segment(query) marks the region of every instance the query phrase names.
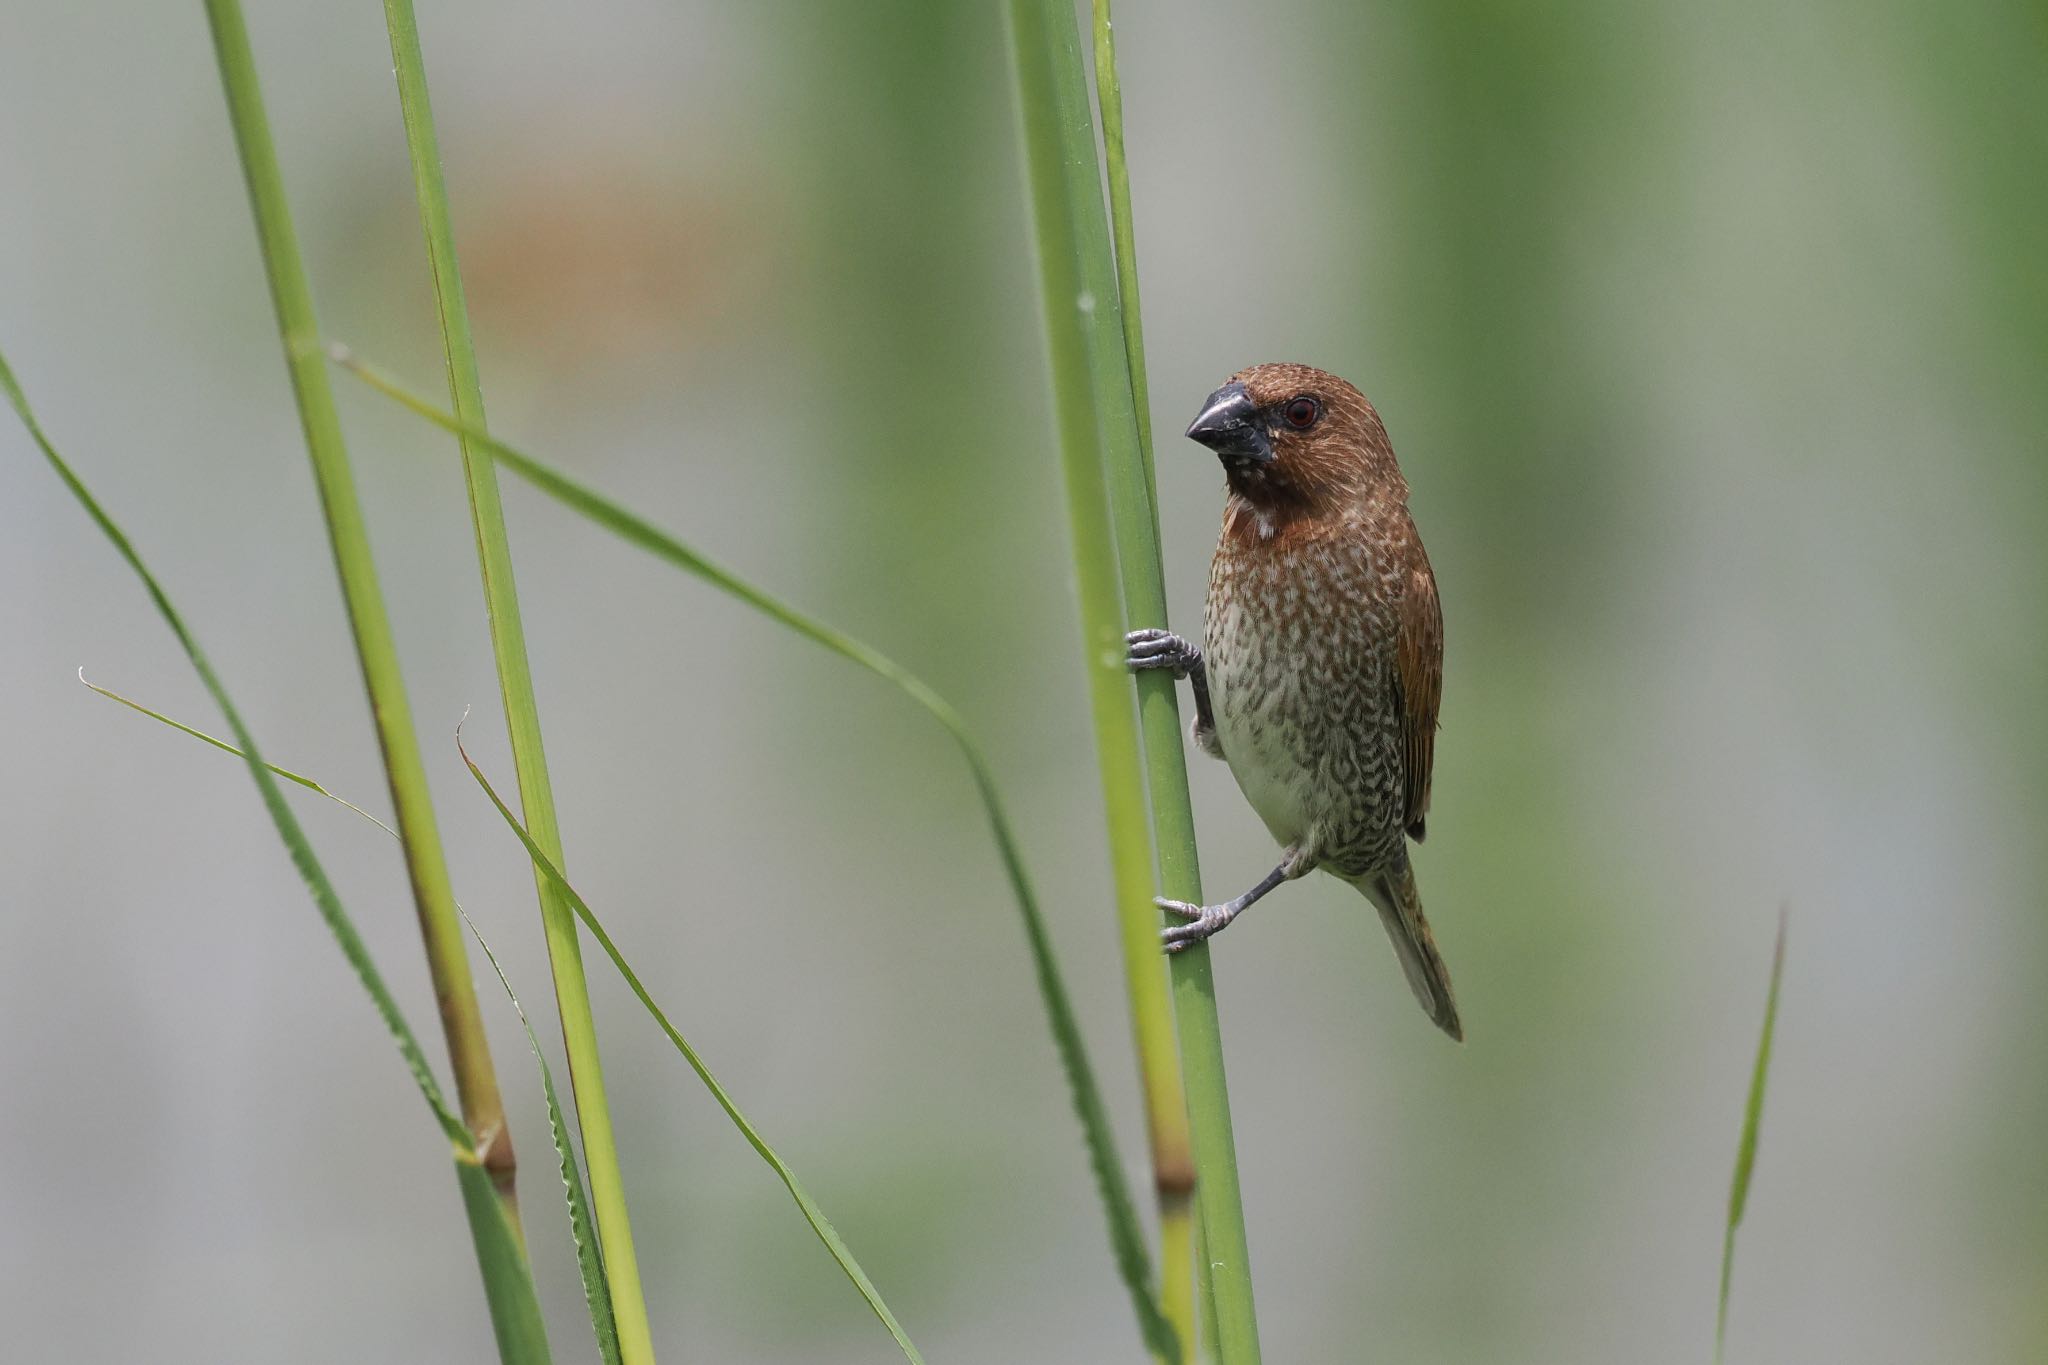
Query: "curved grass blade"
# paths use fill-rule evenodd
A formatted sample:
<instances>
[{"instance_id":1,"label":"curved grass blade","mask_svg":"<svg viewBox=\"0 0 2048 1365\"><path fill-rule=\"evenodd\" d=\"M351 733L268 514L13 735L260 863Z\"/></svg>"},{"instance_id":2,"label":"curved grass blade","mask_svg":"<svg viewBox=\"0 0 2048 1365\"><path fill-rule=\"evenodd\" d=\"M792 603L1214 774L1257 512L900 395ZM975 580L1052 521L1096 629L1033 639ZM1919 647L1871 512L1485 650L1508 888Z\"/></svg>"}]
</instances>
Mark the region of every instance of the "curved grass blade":
<instances>
[{"instance_id":1,"label":"curved grass blade","mask_svg":"<svg viewBox=\"0 0 2048 1365\"><path fill-rule=\"evenodd\" d=\"M152 709L126 696L87 680L82 666L78 673L79 680L88 690L234 756L247 758L245 752L233 744ZM340 805L373 824L395 839L401 837L395 829L365 809L330 791L314 779L272 763L264 763L273 775L303 787Z\"/></svg>"},{"instance_id":2,"label":"curved grass blade","mask_svg":"<svg viewBox=\"0 0 2048 1365\"><path fill-rule=\"evenodd\" d=\"M229 725L266 808L320 914L370 998L433 1115L449 1141L483 1279L500 1358L508 1365L545 1365L550 1356L531 1273L519 1235L477 1151L474 1137L446 1100L415 1037L351 921L241 717L197 641L133 545L49 441L5 359L0 354L0 388L55 473L139 579Z\"/></svg>"},{"instance_id":3,"label":"curved grass blade","mask_svg":"<svg viewBox=\"0 0 2048 1365\"><path fill-rule=\"evenodd\" d=\"M1753 1170L1771 1060L1785 949L1787 912L1781 910L1771 969L1764 1020L1745 1109L1744 1119L1733 1176L1722 1257L1716 1331L1715 1360L1717 1364L1723 1359L1736 1230L1744 1215Z\"/></svg>"},{"instance_id":4,"label":"curved grass blade","mask_svg":"<svg viewBox=\"0 0 2048 1365\"><path fill-rule=\"evenodd\" d=\"M516 1011L539 1070L570 1219L571 1231L594 1334L605 1365L622 1365L608 1277L594 1229L587 1195L568 1138L565 1119L551 1071L527 1015L499 961L475 922L458 903L457 909ZM246 759L246 753L233 744L177 720L110 689L89 682L80 669L80 682L90 690L228 754ZM295 783L351 811L398 840L401 836L373 814L324 787L316 780L266 761L264 765L274 775Z\"/></svg>"},{"instance_id":5,"label":"curved grass blade","mask_svg":"<svg viewBox=\"0 0 2048 1365\"><path fill-rule=\"evenodd\" d=\"M1179 1346L1151 1290L1151 1272L1143 1235L1126 1186L1107 1116L1051 942L990 767L959 713L918 678L876 650L803 613L744 580L623 507L426 400L339 344L328 347L330 359L382 394L442 428L462 434L517 475L618 536L725 593L831 651L890 681L932 715L953 739L968 766L1021 917L1043 1003L1083 1131L1108 1226L1112 1250L1148 1347L1172 1360L1180 1359Z\"/></svg>"},{"instance_id":6,"label":"curved grass blade","mask_svg":"<svg viewBox=\"0 0 2048 1365\"><path fill-rule=\"evenodd\" d=\"M788 1164L771 1148L708 1069L699 1055L667 1019L591 909L544 853L463 748L457 745L469 771L528 853L535 867L554 885L601 947L634 993L746 1140L776 1173L823 1244L913 1365L923 1365L922 1357L820 1207L805 1190Z\"/></svg>"}]
</instances>

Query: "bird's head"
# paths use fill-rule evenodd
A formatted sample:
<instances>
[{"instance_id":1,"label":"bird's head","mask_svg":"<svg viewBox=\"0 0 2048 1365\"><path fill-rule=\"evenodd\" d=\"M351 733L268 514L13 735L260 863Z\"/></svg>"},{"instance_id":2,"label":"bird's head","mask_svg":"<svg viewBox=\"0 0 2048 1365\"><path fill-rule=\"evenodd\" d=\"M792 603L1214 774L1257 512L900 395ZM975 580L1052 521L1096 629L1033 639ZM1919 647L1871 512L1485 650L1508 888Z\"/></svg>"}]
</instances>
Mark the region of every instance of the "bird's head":
<instances>
[{"instance_id":1,"label":"bird's head","mask_svg":"<svg viewBox=\"0 0 2048 1365\"><path fill-rule=\"evenodd\" d=\"M1304 364L1274 363L1245 368L1210 395L1185 434L1215 451L1222 463L1232 492L1260 509L1314 516L1378 494L1405 500L1407 490L1380 417L1359 390L1345 380Z\"/></svg>"}]
</instances>

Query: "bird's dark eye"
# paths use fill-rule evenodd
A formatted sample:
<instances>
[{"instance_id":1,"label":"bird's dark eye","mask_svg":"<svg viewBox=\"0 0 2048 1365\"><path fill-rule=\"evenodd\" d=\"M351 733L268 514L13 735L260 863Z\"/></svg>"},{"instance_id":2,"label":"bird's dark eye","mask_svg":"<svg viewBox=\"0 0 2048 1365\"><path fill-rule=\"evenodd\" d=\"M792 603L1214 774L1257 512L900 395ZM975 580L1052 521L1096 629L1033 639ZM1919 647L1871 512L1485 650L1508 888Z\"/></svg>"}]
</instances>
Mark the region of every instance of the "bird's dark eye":
<instances>
[{"instance_id":1,"label":"bird's dark eye","mask_svg":"<svg viewBox=\"0 0 2048 1365\"><path fill-rule=\"evenodd\" d=\"M1321 405L1314 399L1304 395L1295 398L1288 402L1283 411L1283 415L1288 424L1297 429L1304 430L1312 426L1321 415Z\"/></svg>"}]
</instances>

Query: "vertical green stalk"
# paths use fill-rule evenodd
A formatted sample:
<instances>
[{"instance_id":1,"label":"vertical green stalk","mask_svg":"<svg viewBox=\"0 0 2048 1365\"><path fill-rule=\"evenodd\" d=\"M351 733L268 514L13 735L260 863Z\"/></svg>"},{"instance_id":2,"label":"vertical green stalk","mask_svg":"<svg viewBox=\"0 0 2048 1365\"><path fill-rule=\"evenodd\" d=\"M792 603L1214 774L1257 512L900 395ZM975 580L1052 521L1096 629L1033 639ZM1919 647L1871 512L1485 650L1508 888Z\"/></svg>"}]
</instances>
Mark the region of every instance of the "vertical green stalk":
<instances>
[{"instance_id":1,"label":"vertical green stalk","mask_svg":"<svg viewBox=\"0 0 2048 1365\"><path fill-rule=\"evenodd\" d=\"M1144 499L1142 531L1149 531L1149 550L1131 526L1131 481L1111 462L1112 525L1117 538L1129 624L1134 627L1153 619L1163 628L1166 622L1162 595L1155 619L1143 612L1144 588L1133 576L1145 576L1145 564L1156 565L1149 577L1158 580L1158 523L1154 487L1152 438L1120 91L1109 0L1094 0L1092 12L1096 87L1109 192L1119 313L1141 473L1138 483ZM1213 1307L1206 1256L1199 1263L1189 1193L1170 1199L1161 1191L1162 1301L1171 1320L1192 1324L1198 1280L1206 1307ZM1145 673L1136 682L1159 857L1164 861L1180 856L1156 812L1163 793L1155 768L1165 748L1180 763L1179 717L1173 680L1162 673ZM1196 890L1175 897L1200 902L1198 870L1187 881ZM1190 868L1194 863L1191 823L1184 852ZM1186 804L1184 768L1180 778L1182 806ZM1182 1038L1182 1067L1187 1066Z\"/></svg>"},{"instance_id":2,"label":"vertical green stalk","mask_svg":"<svg viewBox=\"0 0 2048 1365\"><path fill-rule=\"evenodd\" d=\"M247 29L237 0L205 0L216 55L295 396L377 731L463 1117L511 1225L518 1227L514 1189L514 1157L466 954L466 945L438 835L419 746L413 728L390 623L377 581L365 527L319 342L313 305L261 96Z\"/></svg>"},{"instance_id":3,"label":"vertical green stalk","mask_svg":"<svg viewBox=\"0 0 2048 1365\"><path fill-rule=\"evenodd\" d=\"M1166 613L1152 480L1135 389L1143 386L1141 336L1127 326L1118 270L1135 301L1135 277L1117 87L1106 10L1097 10L1097 59L1116 170L1111 187L1122 204L1121 259L1113 257L1076 28L1059 0L1013 0L1012 6L1056 387L1062 411L1063 445L1080 447L1085 470L1069 479L1073 501L1094 503L1074 517L1077 543L1100 535L1100 491L1106 484L1115 543L1103 550L1118 567L1130 626L1165 626ZM1172 959L1173 1005L1199 1181L1196 1191L1204 1250L1200 1258L1204 1315L1215 1314L1215 1356L1230 1365L1259 1360L1259 1346L1220 1037L1207 947L1199 944ZM1172 898L1200 903L1199 874L1175 691L1170 678L1154 673L1136 679L1145 758L1140 782L1149 795L1161 890ZM1103 669L1095 621L1105 603L1088 600L1084 575L1084 613L1091 618L1091 673ZM1147 913L1146 948L1158 956L1159 917ZM1122 655L1120 622L1112 622L1111 659ZM1126 904L1126 944L1134 947L1130 909ZM1112 737L1098 724L1098 740L1107 747ZM1116 735L1117 760L1122 763L1125 741ZM1072 396L1084 380L1087 397Z\"/></svg>"},{"instance_id":4,"label":"vertical green stalk","mask_svg":"<svg viewBox=\"0 0 2048 1365\"><path fill-rule=\"evenodd\" d=\"M1139 741L1123 659L1123 614L1116 578L1116 555L1106 511L1097 394L1091 375L1089 313L1114 304L1114 294L1084 282L1073 213L1077 200L1072 177L1094 175L1093 140L1086 119L1086 97L1072 17L1052 13L1057 0L1013 0L1010 9L1064 475L1083 628L1083 654L1096 737L1126 975L1165 1243L1181 1257L1191 1248L1187 1214L1194 1168L1167 973L1161 948ZM1170 1262L1161 1305L1192 1359L1193 1325L1188 1294L1174 1292L1173 1282L1188 1265L1184 1258L1177 1271ZM1077 165L1065 130L1078 107L1087 156ZM1069 61L1061 62L1058 34L1066 34Z\"/></svg>"},{"instance_id":5,"label":"vertical green stalk","mask_svg":"<svg viewBox=\"0 0 2048 1365\"><path fill-rule=\"evenodd\" d=\"M1120 306L1123 334L1140 453L1149 501L1153 480L1153 445L1149 404L1149 389L1144 360L1141 312L1135 263L1135 245L1124 135L1120 83L1117 72L1110 0L1093 0L1093 51ZM1156 536L1156 508L1153 517Z\"/></svg>"},{"instance_id":6,"label":"vertical green stalk","mask_svg":"<svg viewBox=\"0 0 2048 1365\"><path fill-rule=\"evenodd\" d=\"M1128 385L1106 383L1113 437L1108 443L1107 476L1126 605L1132 629L1168 626L1128 175L1109 0L1094 0L1095 61L1115 246L1113 257ZM1184 1079L1190 1098L1199 1170L1203 1244L1199 1273L1207 1309L1214 1312L1222 1360L1257 1360L1259 1352L1254 1303L1209 946L1204 941L1172 956L1172 976ZM1203 901L1176 686L1166 673L1149 670L1136 676L1146 770L1163 895L1192 903ZM1103 274L1106 250L1091 239L1084 257L1094 278ZM1099 205L1086 225L1099 238ZM1135 432L1136 445L1113 438L1116 432ZM1109 340L1097 338L1097 354L1111 350Z\"/></svg>"},{"instance_id":7,"label":"vertical green stalk","mask_svg":"<svg viewBox=\"0 0 2048 1365\"><path fill-rule=\"evenodd\" d=\"M654 1355L575 918L556 886L535 866L534 872L602 1258L624 1365L651 1365ZM492 642L526 829L553 865L564 862L494 463L467 435L459 435ZM384 0L385 12L415 188L432 273L453 409L463 421L483 428L484 406L417 25L411 0Z\"/></svg>"}]
</instances>

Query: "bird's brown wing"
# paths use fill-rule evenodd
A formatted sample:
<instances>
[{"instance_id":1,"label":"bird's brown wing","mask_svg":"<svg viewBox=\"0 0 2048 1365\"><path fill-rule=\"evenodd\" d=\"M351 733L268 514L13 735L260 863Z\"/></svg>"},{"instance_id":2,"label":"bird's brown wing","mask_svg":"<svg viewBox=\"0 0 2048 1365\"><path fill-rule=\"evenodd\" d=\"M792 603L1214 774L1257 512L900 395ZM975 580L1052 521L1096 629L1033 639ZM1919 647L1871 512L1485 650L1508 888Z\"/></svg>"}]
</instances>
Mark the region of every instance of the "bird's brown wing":
<instances>
[{"instance_id":1,"label":"bird's brown wing","mask_svg":"<svg viewBox=\"0 0 2048 1365\"><path fill-rule=\"evenodd\" d=\"M1417 565L1412 569L1400 604L1395 653L1396 700L1399 708L1405 765L1405 828L1417 842L1425 837L1425 817L1429 805L1434 747L1442 680L1443 632L1440 606L1433 574L1417 544Z\"/></svg>"}]
</instances>

